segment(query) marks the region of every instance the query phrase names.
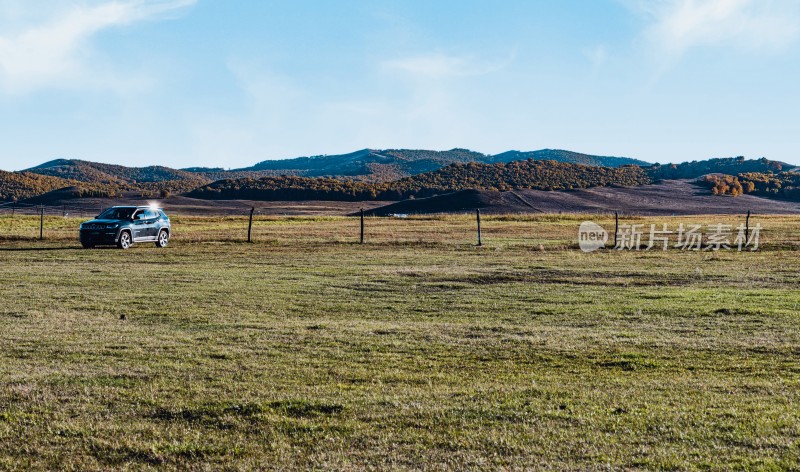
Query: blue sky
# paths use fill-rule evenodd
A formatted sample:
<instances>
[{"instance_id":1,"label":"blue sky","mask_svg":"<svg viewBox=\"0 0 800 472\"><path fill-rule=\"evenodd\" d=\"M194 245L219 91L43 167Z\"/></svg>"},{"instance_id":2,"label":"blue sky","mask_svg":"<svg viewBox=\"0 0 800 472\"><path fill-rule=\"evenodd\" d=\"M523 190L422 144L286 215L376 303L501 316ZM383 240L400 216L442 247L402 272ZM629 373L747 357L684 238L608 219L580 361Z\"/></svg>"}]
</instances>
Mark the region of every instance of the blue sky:
<instances>
[{"instance_id":1,"label":"blue sky","mask_svg":"<svg viewBox=\"0 0 800 472\"><path fill-rule=\"evenodd\" d=\"M262 160L348 152L364 148L471 149L485 153L558 147L593 154L627 156L661 163L729 156L765 157L800 164L800 50L800 3L795 0L402 0L114 0L0 0L0 169L20 170L58 157L132 165L243 167Z\"/></svg>"}]
</instances>

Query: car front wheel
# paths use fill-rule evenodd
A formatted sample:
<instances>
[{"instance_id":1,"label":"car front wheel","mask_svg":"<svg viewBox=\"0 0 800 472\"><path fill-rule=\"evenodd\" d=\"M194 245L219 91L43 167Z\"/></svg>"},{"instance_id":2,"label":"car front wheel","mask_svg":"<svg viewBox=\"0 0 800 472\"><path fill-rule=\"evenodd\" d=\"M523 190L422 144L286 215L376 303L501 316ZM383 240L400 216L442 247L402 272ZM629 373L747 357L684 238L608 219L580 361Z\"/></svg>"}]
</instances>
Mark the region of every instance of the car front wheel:
<instances>
[{"instance_id":1,"label":"car front wheel","mask_svg":"<svg viewBox=\"0 0 800 472\"><path fill-rule=\"evenodd\" d=\"M123 231L120 235L119 240L117 246L121 249L127 249L131 246L132 242L132 239L130 233L126 231Z\"/></svg>"},{"instance_id":2,"label":"car front wheel","mask_svg":"<svg viewBox=\"0 0 800 472\"><path fill-rule=\"evenodd\" d=\"M159 233L156 243L155 242L156 247L161 248L166 247L169 241L169 235L167 231L162 229Z\"/></svg>"}]
</instances>

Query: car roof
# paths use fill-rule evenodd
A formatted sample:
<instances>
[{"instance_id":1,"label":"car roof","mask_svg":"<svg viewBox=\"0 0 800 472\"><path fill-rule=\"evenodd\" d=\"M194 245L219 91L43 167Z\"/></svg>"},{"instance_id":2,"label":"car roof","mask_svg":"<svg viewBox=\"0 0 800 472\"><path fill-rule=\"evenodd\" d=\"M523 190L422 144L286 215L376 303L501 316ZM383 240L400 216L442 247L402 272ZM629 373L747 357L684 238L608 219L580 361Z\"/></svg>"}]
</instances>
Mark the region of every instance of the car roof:
<instances>
[{"instance_id":1,"label":"car roof","mask_svg":"<svg viewBox=\"0 0 800 472\"><path fill-rule=\"evenodd\" d=\"M122 205L118 206L114 206L110 208L126 208L143 209L147 209L162 210L162 208L156 208L149 206L141 206L125 205Z\"/></svg>"}]
</instances>

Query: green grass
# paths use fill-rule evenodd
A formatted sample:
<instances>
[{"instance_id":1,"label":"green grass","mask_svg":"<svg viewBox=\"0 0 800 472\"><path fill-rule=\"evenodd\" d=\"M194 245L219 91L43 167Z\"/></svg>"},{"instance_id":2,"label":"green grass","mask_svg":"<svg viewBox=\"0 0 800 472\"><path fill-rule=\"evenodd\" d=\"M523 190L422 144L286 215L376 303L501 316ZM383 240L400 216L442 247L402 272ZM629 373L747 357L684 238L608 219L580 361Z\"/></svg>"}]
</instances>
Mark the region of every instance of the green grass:
<instances>
[{"instance_id":1,"label":"green grass","mask_svg":"<svg viewBox=\"0 0 800 472\"><path fill-rule=\"evenodd\" d=\"M357 245L358 220L338 218L259 219L254 229L256 244L241 243L247 232L241 218L178 218L173 243L163 251L144 244L129 250L80 250L73 238L77 219L51 219L43 243L23 231L39 219L0 220L0 469L230 468L435 469L531 468L584 469L800 469L800 303L796 217L763 217L765 250L753 253L578 251L575 240L581 217L497 217L484 219L485 247L474 247L474 223L469 217L368 219L368 245ZM731 217L639 219L643 223L711 223Z\"/></svg>"}]
</instances>

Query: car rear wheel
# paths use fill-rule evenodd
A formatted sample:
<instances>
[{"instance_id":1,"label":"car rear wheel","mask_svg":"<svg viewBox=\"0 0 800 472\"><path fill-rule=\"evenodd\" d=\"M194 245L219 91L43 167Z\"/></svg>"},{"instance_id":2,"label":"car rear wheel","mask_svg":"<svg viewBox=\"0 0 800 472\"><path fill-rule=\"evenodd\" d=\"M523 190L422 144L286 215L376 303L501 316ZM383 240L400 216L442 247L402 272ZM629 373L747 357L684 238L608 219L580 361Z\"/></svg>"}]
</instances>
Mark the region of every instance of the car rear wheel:
<instances>
[{"instance_id":1,"label":"car rear wheel","mask_svg":"<svg viewBox=\"0 0 800 472\"><path fill-rule=\"evenodd\" d=\"M120 249L127 249L131 246L132 242L131 234L127 231L123 231L120 235L117 245Z\"/></svg>"},{"instance_id":2,"label":"car rear wheel","mask_svg":"<svg viewBox=\"0 0 800 472\"><path fill-rule=\"evenodd\" d=\"M161 248L166 247L168 243L169 239L169 233L165 230L161 230L159 233L156 243L155 242L156 247Z\"/></svg>"}]
</instances>

